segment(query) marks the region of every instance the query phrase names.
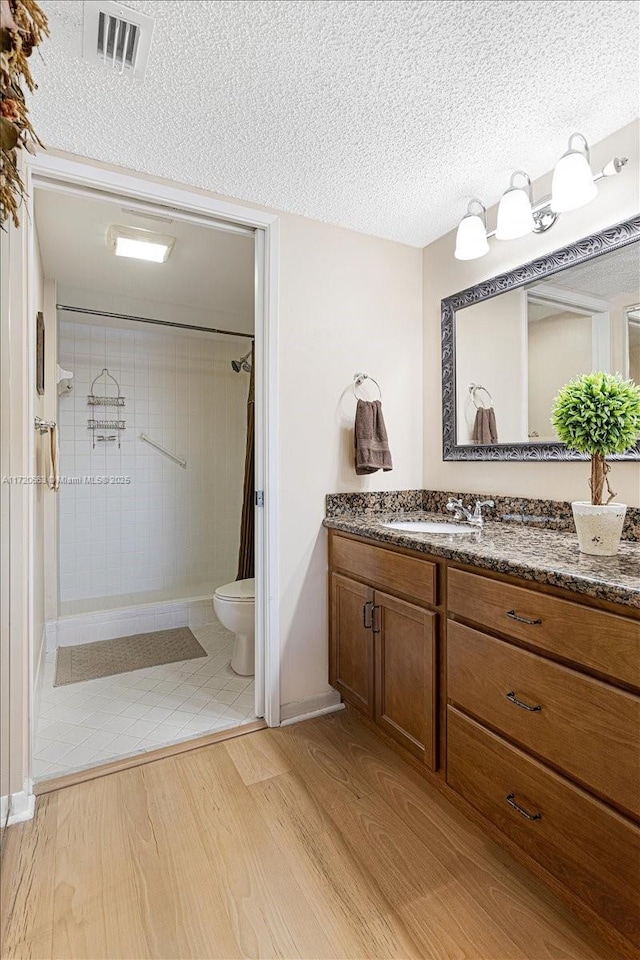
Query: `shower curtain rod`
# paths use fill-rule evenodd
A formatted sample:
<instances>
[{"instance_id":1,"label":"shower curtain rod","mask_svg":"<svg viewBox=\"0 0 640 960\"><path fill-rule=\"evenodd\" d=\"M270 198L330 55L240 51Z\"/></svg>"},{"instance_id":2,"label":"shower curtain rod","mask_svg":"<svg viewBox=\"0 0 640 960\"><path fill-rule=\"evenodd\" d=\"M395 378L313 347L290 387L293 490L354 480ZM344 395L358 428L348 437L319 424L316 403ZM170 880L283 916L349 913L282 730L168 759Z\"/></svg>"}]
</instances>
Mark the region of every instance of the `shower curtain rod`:
<instances>
[{"instance_id":1,"label":"shower curtain rod","mask_svg":"<svg viewBox=\"0 0 640 960\"><path fill-rule=\"evenodd\" d=\"M254 341L254 334L250 334L242 332L236 332L220 329L149 318L142 317L106 311L60 304L56 304L56 309L60 311L80 313L80 314L89 315L147 323L164 326L189 330L193 330L224 335L244 338L248 338Z\"/></svg>"}]
</instances>

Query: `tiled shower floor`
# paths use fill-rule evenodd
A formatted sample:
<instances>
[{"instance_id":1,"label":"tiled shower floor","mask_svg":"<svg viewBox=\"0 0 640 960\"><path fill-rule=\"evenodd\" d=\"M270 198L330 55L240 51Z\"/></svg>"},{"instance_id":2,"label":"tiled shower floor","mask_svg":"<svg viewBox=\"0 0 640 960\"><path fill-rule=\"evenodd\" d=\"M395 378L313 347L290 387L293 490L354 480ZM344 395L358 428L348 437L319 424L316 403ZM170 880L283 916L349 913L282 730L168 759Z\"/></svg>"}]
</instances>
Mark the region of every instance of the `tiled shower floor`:
<instances>
[{"instance_id":1,"label":"tiled shower floor","mask_svg":"<svg viewBox=\"0 0 640 960\"><path fill-rule=\"evenodd\" d=\"M193 628L193 633L207 652L207 657L154 667L54 688L55 653L46 654L35 744L34 777L36 781L62 775L116 759L246 723L256 719L254 709L254 679L239 677L230 668L234 636L217 622Z\"/></svg>"}]
</instances>

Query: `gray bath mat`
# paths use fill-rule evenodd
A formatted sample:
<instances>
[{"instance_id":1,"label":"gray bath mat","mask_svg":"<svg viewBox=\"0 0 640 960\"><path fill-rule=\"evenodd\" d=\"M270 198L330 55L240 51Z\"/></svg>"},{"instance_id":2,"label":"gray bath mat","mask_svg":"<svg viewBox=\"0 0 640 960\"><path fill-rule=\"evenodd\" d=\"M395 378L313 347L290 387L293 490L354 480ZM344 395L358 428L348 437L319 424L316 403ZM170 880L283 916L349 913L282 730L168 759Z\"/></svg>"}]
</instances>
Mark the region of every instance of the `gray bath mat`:
<instances>
[{"instance_id":1,"label":"gray bath mat","mask_svg":"<svg viewBox=\"0 0 640 960\"><path fill-rule=\"evenodd\" d=\"M54 687L90 680L165 664L208 656L188 626L134 635L126 637L72 646L58 647Z\"/></svg>"}]
</instances>

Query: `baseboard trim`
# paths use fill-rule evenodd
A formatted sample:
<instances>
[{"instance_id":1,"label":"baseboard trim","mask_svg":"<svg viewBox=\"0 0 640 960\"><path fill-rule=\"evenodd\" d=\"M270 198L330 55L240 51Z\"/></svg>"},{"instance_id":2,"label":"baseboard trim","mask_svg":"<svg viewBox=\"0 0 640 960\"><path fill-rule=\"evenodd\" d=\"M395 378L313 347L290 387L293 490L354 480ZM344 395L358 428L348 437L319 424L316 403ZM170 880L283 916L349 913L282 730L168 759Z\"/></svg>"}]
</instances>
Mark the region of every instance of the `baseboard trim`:
<instances>
[{"instance_id":1,"label":"baseboard trim","mask_svg":"<svg viewBox=\"0 0 640 960\"><path fill-rule=\"evenodd\" d=\"M341 701L339 693L333 689L327 693L281 705L281 726L287 726L291 724L310 719L344 709L344 705Z\"/></svg>"},{"instance_id":2,"label":"baseboard trim","mask_svg":"<svg viewBox=\"0 0 640 960\"><path fill-rule=\"evenodd\" d=\"M0 797L0 824L10 826L14 824L27 821L33 818L35 810L35 795L26 789L20 792L12 794L11 797L7 796Z\"/></svg>"},{"instance_id":3,"label":"baseboard trim","mask_svg":"<svg viewBox=\"0 0 640 960\"><path fill-rule=\"evenodd\" d=\"M34 793L39 796L62 789L159 760L165 759L264 729L268 726L264 720L257 720L246 724L166 746L154 750L113 761L73 773L42 781L34 785Z\"/></svg>"}]
</instances>

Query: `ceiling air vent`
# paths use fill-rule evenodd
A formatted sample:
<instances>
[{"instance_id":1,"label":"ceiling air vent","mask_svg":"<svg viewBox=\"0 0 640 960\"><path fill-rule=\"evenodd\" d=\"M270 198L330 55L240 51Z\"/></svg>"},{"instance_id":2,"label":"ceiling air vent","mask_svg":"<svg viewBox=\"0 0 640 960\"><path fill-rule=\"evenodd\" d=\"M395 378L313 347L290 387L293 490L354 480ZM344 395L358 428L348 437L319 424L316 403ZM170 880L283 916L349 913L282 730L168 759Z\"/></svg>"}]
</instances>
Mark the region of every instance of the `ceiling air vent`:
<instances>
[{"instance_id":1,"label":"ceiling air vent","mask_svg":"<svg viewBox=\"0 0 640 960\"><path fill-rule=\"evenodd\" d=\"M86 60L100 64L121 74L139 78L143 76L146 68L154 25L154 19L110 0L84 0L84 34L83 53Z\"/></svg>"}]
</instances>

